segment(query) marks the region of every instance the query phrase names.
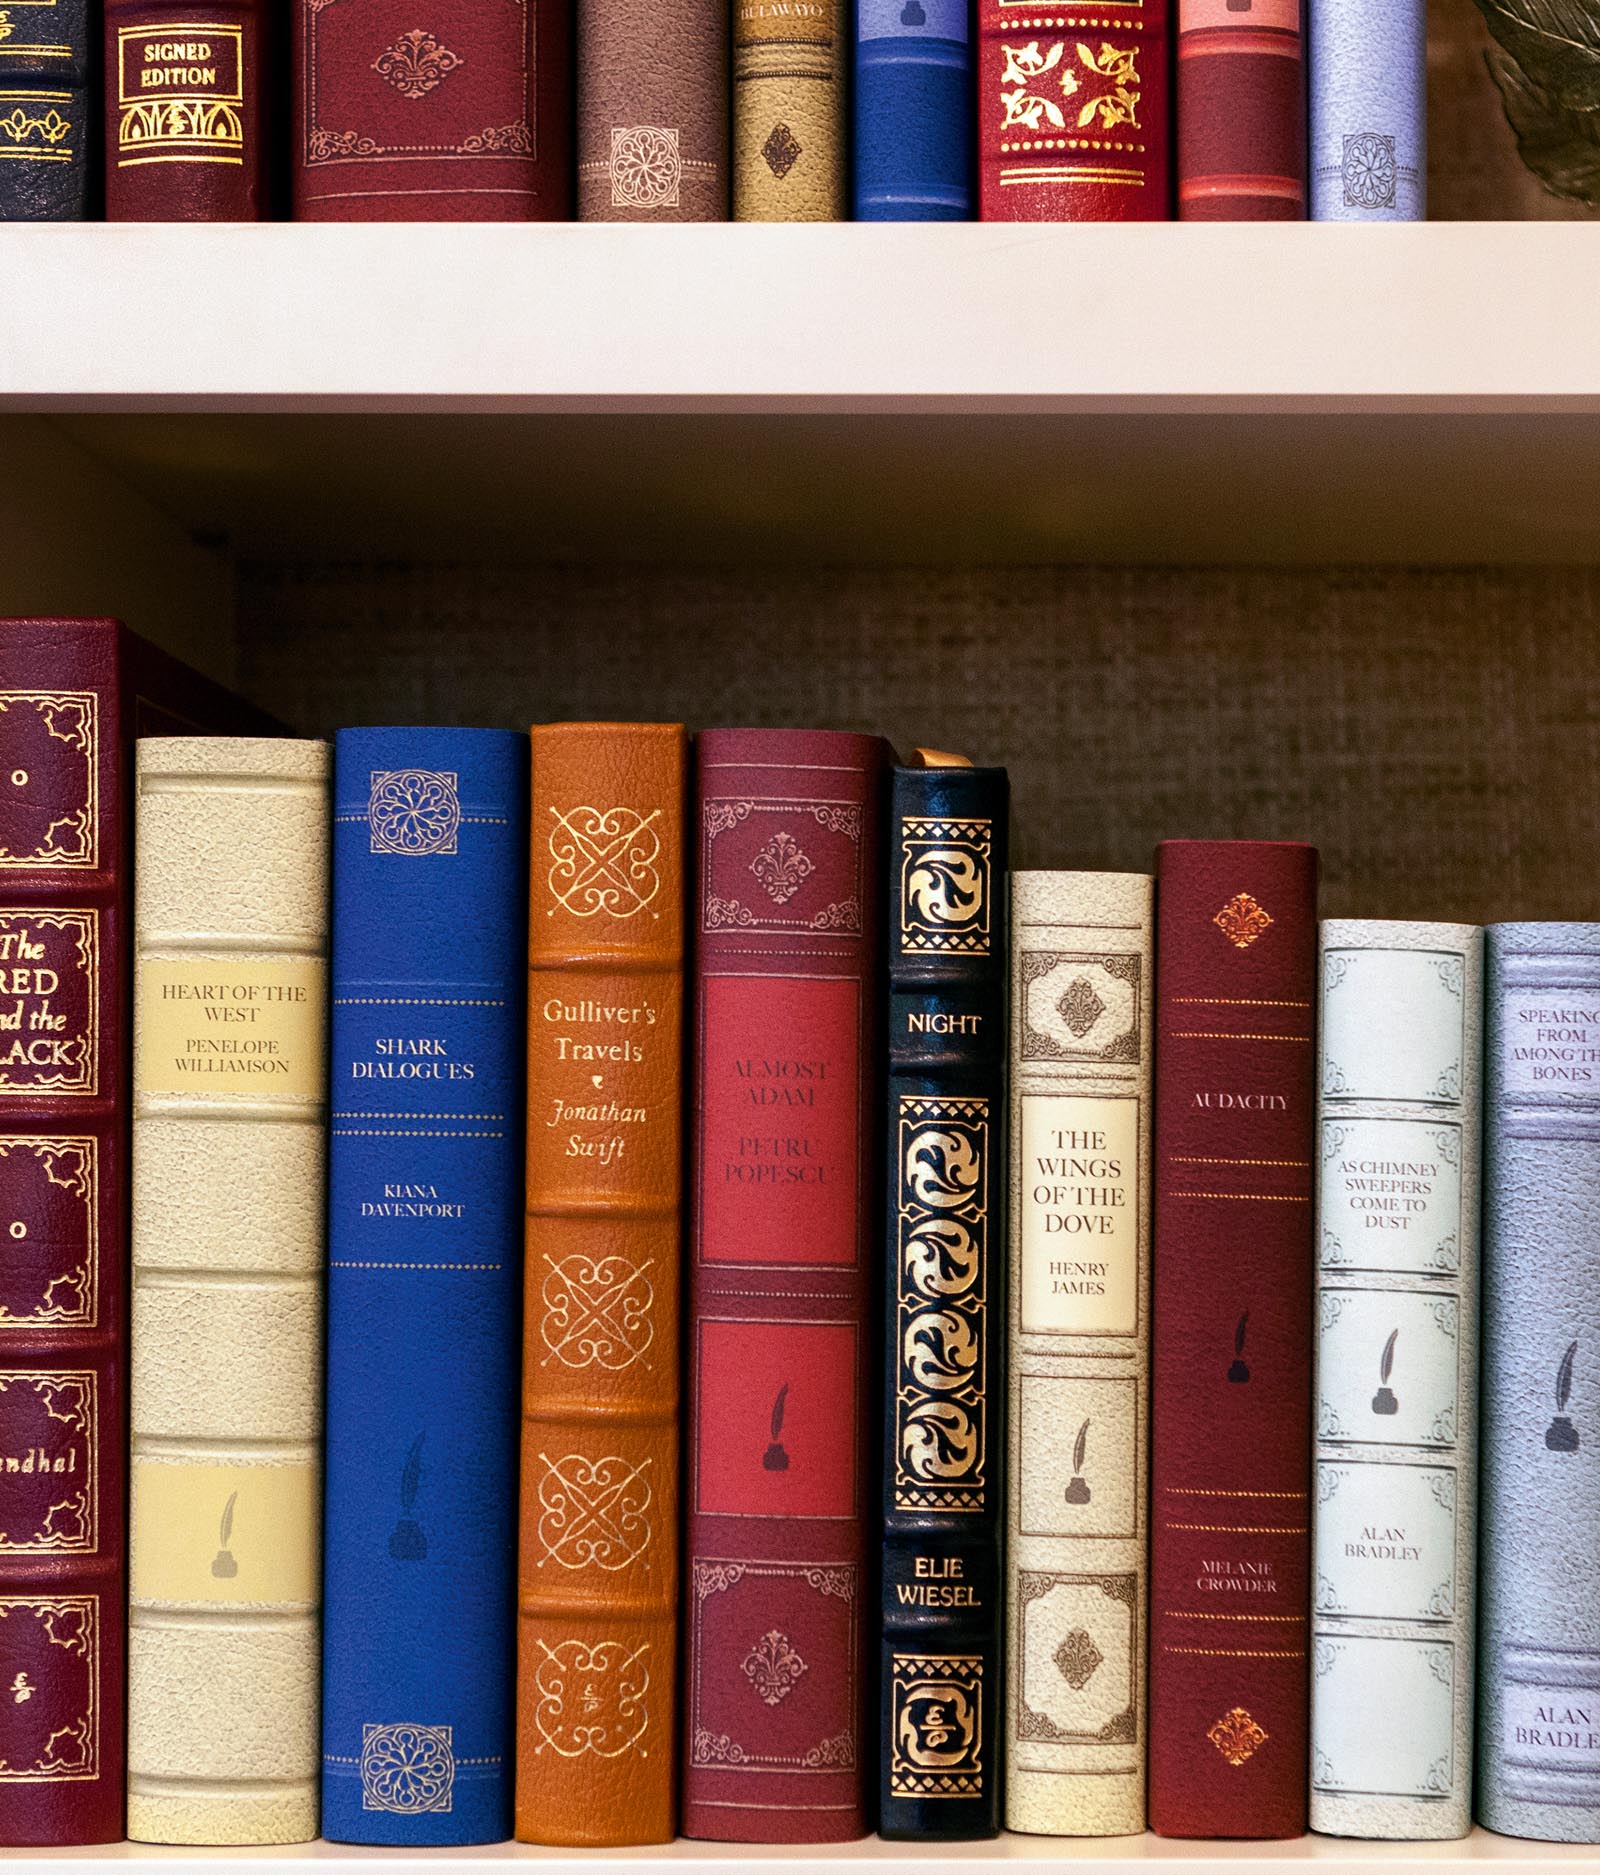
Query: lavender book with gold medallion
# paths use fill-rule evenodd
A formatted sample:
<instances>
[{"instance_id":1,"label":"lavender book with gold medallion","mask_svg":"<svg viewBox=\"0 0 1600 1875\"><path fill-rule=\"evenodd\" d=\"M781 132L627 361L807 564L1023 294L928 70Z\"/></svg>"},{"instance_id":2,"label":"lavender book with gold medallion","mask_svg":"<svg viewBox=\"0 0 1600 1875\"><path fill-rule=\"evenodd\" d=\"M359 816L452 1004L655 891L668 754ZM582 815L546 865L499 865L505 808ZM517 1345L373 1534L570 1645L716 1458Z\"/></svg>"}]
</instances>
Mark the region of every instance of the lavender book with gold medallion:
<instances>
[{"instance_id":1,"label":"lavender book with gold medallion","mask_svg":"<svg viewBox=\"0 0 1600 1875\"><path fill-rule=\"evenodd\" d=\"M1000 1579L1005 1209L1005 896L1009 787L1006 770L953 765L953 758L933 756L894 771L890 826L886 1242L887 1258L880 1834L899 1839L974 1839L994 1836L999 1829Z\"/></svg>"},{"instance_id":2,"label":"lavender book with gold medallion","mask_svg":"<svg viewBox=\"0 0 1600 1875\"><path fill-rule=\"evenodd\" d=\"M526 737L494 730L357 729L338 735L335 770L326 1583L323 1738L323 1833L329 1840L382 1845L458 1845L509 1838L512 1822L515 1531L522 1231L522 1139L528 757Z\"/></svg>"}]
</instances>

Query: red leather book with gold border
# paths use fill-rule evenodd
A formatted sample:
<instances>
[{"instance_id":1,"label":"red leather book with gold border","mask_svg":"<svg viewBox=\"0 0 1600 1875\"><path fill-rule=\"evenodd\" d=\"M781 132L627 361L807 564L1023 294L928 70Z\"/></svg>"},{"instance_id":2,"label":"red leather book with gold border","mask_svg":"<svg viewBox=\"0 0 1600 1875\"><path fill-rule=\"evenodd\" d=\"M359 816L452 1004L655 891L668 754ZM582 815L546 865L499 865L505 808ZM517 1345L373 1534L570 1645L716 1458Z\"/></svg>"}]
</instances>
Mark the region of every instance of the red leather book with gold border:
<instances>
[{"instance_id":1,"label":"red leather book with gold border","mask_svg":"<svg viewBox=\"0 0 1600 1875\"><path fill-rule=\"evenodd\" d=\"M574 183L571 52L573 0L434 0L424 14L401 0L294 0L294 217L301 220L460 221L570 219Z\"/></svg>"},{"instance_id":2,"label":"red leather book with gold border","mask_svg":"<svg viewBox=\"0 0 1600 1875\"><path fill-rule=\"evenodd\" d=\"M1157 993L1149 1810L1152 1827L1162 1836L1283 1838L1305 1831L1308 1811L1310 1483L1315 1099L1316 851L1305 845L1263 842L1175 841L1158 849Z\"/></svg>"},{"instance_id":3,"label":"red leather book with gold border","mask_svg":"<svg viewBox=\"0 0 1600 1875\"><path fill-rule=\"evenodd\" d=\"M986 221L1155 221L1169 218L1168 0L1105 0L1055 7L1014 0L977 0L978 70L979 218Z\"/></svg>"},{"instance_id":4,"label":"red leather book with gold border","mask_svg":"<svg viewBox=\"0 0 1600 1875\"><path fill-rule=\"evenodd\" d=\"M876 1245L877 929L888 746L873 736L787 730L728 730L700 736L697 793L698 888L689 1334L684 1833L693 1838L741 1842L839 1842L867 1831L867 1644L877 1636L864 1521L876 1495L867 1431L875 1350L868 1307Z\"/></svg>"},{"instance_id":5,"label":"red leather book with gold border","mask_svg":"<svg viewBox=\"0 0 1600 1875\"><path fill-rule=\"evenodd\" d=\"M117 1842L124 1833L128 1010L129 778L133 737L181 726L265 726L263 719L109 620L0 620L0 1178L0 1846Z\"/></svg>"}]
</instances>

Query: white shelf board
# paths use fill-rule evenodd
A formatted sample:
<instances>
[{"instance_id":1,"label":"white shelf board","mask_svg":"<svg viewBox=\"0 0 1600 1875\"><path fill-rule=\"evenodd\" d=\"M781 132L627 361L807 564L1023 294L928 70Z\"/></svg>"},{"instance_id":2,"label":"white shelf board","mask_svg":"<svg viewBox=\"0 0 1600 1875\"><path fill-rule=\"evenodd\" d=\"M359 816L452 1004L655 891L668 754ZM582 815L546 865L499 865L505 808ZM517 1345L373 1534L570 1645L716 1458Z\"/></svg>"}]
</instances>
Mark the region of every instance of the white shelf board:
<instances>
[{"instance_id":1,"label":"white shelf board","mask_svg":"<svg viewBox=\"0 0 1600 1875\"><path fill-rule=\"evenodd\" d=\"M420 410L1263 410L1317 406L1363 410L1600 410L1600 228L1532 223L1394 225L407 225L11 225L0 233L0 407Z\"/></svg>"},{"instance_id":2,"label":"white shelf board","mask_svg":"<svg viewBox=\"0 0 1600 1875\"><path fill-rule=\"evenodd\" d=\"M1215 1875L1238 1866L1254 1875L1293 1875L1314 1867L1317 1875L1419 1875L1556 1875L1596 1866L1594 1847L1527 1842L1476 1830L1464 1841L1435 1843L1366 1842L1313 1835L1286 1842L1191 1842L1144 1836L1107 1839L1004 1836L993 1842L970 1844L891 1843L874 1838L822 1848L716 1845L679 1840L670 1846L620 1850L552 1850L510 1843L424 1852L358 1848L321 1842L294 1849L168 1849L127 1843L91 1850L5 1852L5 1867L22 1875L93 1875L110 1864L166 1865L190 1871L249 1864L253 1875L328 1875L340 1868L381 1868L410 1875L480 1875L486 1868L512 1864L548 1875L578 1875L601 1867L658 1868L672 1875L722 1875L741 1867L783 1871L783 1875L837 1875L843 1869L888 1870L929 1866L942 1875L985 1875L998 1868L1072 1867L1080 1875L1114 1875L1143 1865L1167 1875Z\"/></svg>"}]
</instances>

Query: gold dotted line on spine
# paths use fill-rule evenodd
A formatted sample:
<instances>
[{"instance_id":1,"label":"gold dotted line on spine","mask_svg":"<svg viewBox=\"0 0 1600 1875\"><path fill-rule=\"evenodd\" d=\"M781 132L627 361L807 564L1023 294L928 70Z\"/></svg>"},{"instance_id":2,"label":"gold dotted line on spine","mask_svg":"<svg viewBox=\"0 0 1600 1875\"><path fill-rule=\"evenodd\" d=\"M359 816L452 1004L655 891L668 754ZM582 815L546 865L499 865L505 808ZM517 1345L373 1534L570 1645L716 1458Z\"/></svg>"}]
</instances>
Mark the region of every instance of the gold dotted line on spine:
<instances>
[{"instance_id":1,"label":"gold dotted line on spine","mask_svg":"<svg viewBox=\"0 0 1600 1875\"><path fill-rule=\"evenodd\" d=\"M1174 1039L1219 1039L1261 1041L1288 1043L1305 1043L1310 1041L1311 1037L1302 1035L1286 1035L1252 1032L1172 1031Z\"/></svg>"},{"instance_id":2,"label":"gold dotted line on spine","mask_svg":"<svg viewBox=\"0 0 1600 1875\"><path fill-rule=\"evenodd\" d=\"M424 1263L332 1260L329 1266L335 1268L362 1269L436 1271L497 1271L505 1266L500 1263L476 1263L430 1262Z\"/></svg>"},{"instance_id":3,"label":"gold dotted line on spine","mask_svg":"<svg viewBox=\"0 0 1600 1875\"><path fill-rule=\"evenodd\" d=\"M1311 1201L1308 1196L1242 1193L1199 1192L1170 1192L1163 1195L1170 1199L1183 1198L1262 1202L1281 1202L1307 1204Z\"/></svg>"},{"instance_id":4,"label":"gold dotted line on spine","mask_svg":"<svg viewBox=\"0 0 1600 1875\"><path fill-rule=\"evenodd\" d=\"M1303 1500L1307 1494L1303 1492L1273 1491L1257 1491L1230 1489L1215 1489L1207 1487L1184 1487L1162 1486L1158 1488L1169 1494L1198 1495L1223 1497L1292 1500Z\"/></svg>"},{"instance_id":5,"label":"gold dotted line on spine","mask_svg":"<svg viewBox=\"0 0 1600 1875\"><path fill-rule=\"evenodd\" d=\"M394 997L334 997L334 1006L413 1006L484 1007L501 1008L506 1006L505 999L404 998Z\"/></svg>"},{"instance_id":6,"label":"gold dotted line on spine","mask_svg":"<svg viewBox=\"0 0 1600 1875\"><path fill-rule=\"evenodd\" d=\"M1255 1615L1197 1612L1168 1609L1161 1611L1162 1618L1265 1623L1302 1623L1307 1617L1296 1615Z\"/></svg>"},{"instance_id":7,"label":"gold dotted line on spine","mask_svg":"<svg viewBox=\"0 0 1600 1875\"><path fill-rule=\"evenodd\" d=\"M1304 1658L1304 1650L1228 1649L1215 1649L1172 1645L1163 1643L1161 1651L1173 1654L1236 1658L1276 1658L1297 1659Z\"/></svg>"},{"instance_id":8,"label":"gold dotted line on spine","mask_svg":"<svg viewBox=\"0 0 1600 1875\"><path fill-rule=\"evenodd\" d=\"M488 1139L502 1139L507 1136L502 1132L455 1129L364 1129L337 1127L331 1129L335 1137L424 1138Z\"/></svg>"},{"instance_id":9,"label":"gold dotted line on spine","mask_svg":"<svg viewBox=\"0 0 1600 1875\"><path fill-rule=\"evenodd\" d=\"M1143 154L1147 153L1147 145L1096 139L1062 138L1045 138L1031 141L1003 142L999 146L1003 153L1023 153L1040 150L1065 149L1103 150Z\"/></svg>"},{"instance_id":10,"label":"gold dotted line on spine","mask_svg":"<svg viewBox=\"0 0 1600 1875\"><path fill-rule=\"evenodd\" d=\"M366 1111L362 1112L335 1110L330 1117L336 1119L362 1119L395 1118L425 1120L429 1119L503 1121L506 1115L498 1113L459 1113Z\"/></svg>"},{"instance_id":11,"label":"gold dotted line on spine","mask_svg":"<svg viewBox=\"0 0 1600 1875\"><path fill-rule=\"evenodd\" d=\"M1168 999L1173 1004L1183 1004L1219 1006L1307 1008L1313 1007L1309 1000L1289 999L1227 998L1192 996L1175 996Z\"/></svg>"},{"instance_id":12,"label":"gold dotted line on spine","mask_svg":"<svg viewBox=\"0 0 1600 1875\"><path fill-rule=\"evenodd\" d=\"M1299 1535L1307 1533L1307 1526L1227 1526L1179 1522L1165 1522L1162 1527L1171 1530L1212 1533Z\"/></svg>"}]
</instances>

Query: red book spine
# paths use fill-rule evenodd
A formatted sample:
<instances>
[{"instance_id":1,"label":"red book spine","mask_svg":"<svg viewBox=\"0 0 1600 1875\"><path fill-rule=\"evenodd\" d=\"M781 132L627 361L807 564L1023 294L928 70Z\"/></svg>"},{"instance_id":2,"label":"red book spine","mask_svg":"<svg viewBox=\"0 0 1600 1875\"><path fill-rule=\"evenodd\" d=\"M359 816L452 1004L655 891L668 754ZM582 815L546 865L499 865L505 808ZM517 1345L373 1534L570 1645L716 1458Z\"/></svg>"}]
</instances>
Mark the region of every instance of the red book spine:
<instances>
[{"instance_id":1,"label":"red book spine","mask_svg":"<svg viewBox=\"0 0 1600 1875\"><path fill-rule=\"evenodd\" d=\"M1298 843L1168 842L1158 850L1150 1808L1152 1826L1161 1836L1283 1838L1307 1828L1309 1525L1317 853Z\"/></svg>"},{"instance_id":2,"label":"red book spine","mask_svg":"<svg viewBox=\"0 0 1600 1875\"><path fill-rule=\"evenodd\" d=\"M1307 199L1305 0L1178 0L1177 78L1178 218L1188 220L1257 220L1304 219Z\"/></svg>"},{"instance_id":3,"label":"red book spine","mask_svg":"<svg viewBox=\"0 0 1600 1875\"><path fill-rule=\"evenodd\" d=\"M572 0L433 0L425 19L402 0L294 0L294 217L303 220L453 221L570 219L574 206Z\"/></svg>"},{"instance_id":4,"label":"red book spine","mask_svg":"<svg viewBox=\"0 0 1600 1875\"><path fill-rule=\"evenodd\" d=\"M978 0L978 111L980 219L987 221L1155 221L1170 218L1168 47L1169 0L1096 0L1096 4L1028 7L1013 0Z\"/></svg>"},{"instance_id":5,"label":"red book spine","mask_svg":"<svg viewBox=\"0 0 1600 1875\"><path fill-rule=\"evenodd\" d=\"M202 0L195 6L176 0L105 0L106 219L110 221L251 221L266 217L266 113L264 109L265 15L259 0Z\"/></svg>"},{"instance_id":6,"label":"red book spine","mask_svg":"<svg viewBox=\"0 0 1600 1875\"><path fill-rule=\"evenodd\" d=\"M0 1455L0 1846L117 1842L124 1832L128 1036L129 780L134 736L202 725L269 726L109 620L0 620Z\"/></svg>"},{"instance_id":7,"label":"red book spine","mask_svg":"<svg viewBox=\"0 0 1600 1875\"><path fill-rule=\"evenodd\" d=\"M867 1574L866 1515L872 1496L867 1421L873 1345L868 1302L877 1223L873 1118L877 1111L877 899L889 750L879 739L853 734L758 729L707 732L699 739L697 932L689 1338L687 1657L684 1834L739 1843L851 1840L867 1831L866 1663L878 1620Z\"/></svg>"}]
</instances>

